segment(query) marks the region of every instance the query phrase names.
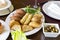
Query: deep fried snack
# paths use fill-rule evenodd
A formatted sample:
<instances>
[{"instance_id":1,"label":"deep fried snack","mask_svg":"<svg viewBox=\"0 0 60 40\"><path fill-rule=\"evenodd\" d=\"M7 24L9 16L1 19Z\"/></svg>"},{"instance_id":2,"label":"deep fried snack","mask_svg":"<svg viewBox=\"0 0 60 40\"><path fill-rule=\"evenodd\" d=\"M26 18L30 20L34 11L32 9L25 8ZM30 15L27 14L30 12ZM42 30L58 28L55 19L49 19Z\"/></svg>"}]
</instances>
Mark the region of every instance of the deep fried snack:
<instances>
[{"instance_id":1,"label":"deep fried snack","mask_svg":"<svg viewBox=\"0 0 60 40\"><path fill-rule=\"evenodd\" d=\"M29 14L29 15L25 22L24 23L24 24L28 24L30 21L33 15L34 14Z\"/></svg>"},{"instance_id":2,"label":"deep fried snack","mask_svg":"<svg viewBox=\"0 0 60 40\"><path fill-rule=\"evenodd\" d=\"M22 27L22 31L25 32L33 30L32 26L27 25L23 25Z\"/></svg>"},{"instance_id":3,"label":"deep fried snack","mask_svg":"<svg viewBox=\"0 0 60 40\"><path fill-rule=\"evenodd\" d=\"M16 12L17 13L20 15L25 15L26 12L22 9L17 9Z\"/></svg>"},{"instance_id":4,"label":"deep fried snack","mask_svg":"<svg viewBox=\"0 0 60 40\"><path fill-rule=\"evenodd\" d=\"M31 22L30 21L29 26L31 26L35 28L40 27L40 24L36 22Z\"/></svg>"},{"instance_id":5,"label":"deep fried snack","mask_svg":"<svg viewBox=\"0 0 60 40\"><path fill-rule=\"evenodd\" d=\"M38 13L34 14L33 18L34 17L39 17L41 20L42 16L41 14L36 14Z\"/></svg>"},{"instance_id":6,"label":"deep fried snack","mask_svg":"<svg viewBox=\"0 0 60 40\"><path fill-rule=\"evenodd\" d=\"M21 9L17 9L15 14L12 16L11 17L12 21L13 19L17 21L18 21L25 15L25 11Z\"/></svg>"},{"instance_id":7,"label":"deep fried snack","mask_svg":"<svg viewBox=\"0 0 60 40\"><path fill-rule=\"evenodd\" d=\"M19 21L21 18L17 16L13 15L11 18L11 20L14 20Z\"/></svg>"},{"instance_id":8,"label":"deep fried snack","mask_svg":"<svg viewBox=\"0 0 60 40\"><path fill-rule=\"evenodd\" d=\"M31 20L32 22L36 22L41 23L42 15L40 14L34 14L33 18Z\"/></svg>"},{"instance_id":9,"label":"deep fried snack","mask_svg":"<svg viewBox=\"0 0 60 40\"><path fill-rule=\"evenodd\" d=\"M17 30L21 30L21 25L16 24L12 26L11 30L16 31Z\"/></svg>"},{"instance_id":10,"label":"deep fried snack","mask_svg":"<svg viewBox=\"0 0 60 40\"><path fill-rule=\"evenodd\" d=\"M30 20L33 22L40 22L42 20L38 17L34 17Z\"/></svg>"},{"instance_id":11,"label":"deep fried snack","mask_svg":"<svg viewBox=\"0 0 60 40\"><path fill-rule=\"evenodd\" d=\"M13 25L17 24L20 25L19 22L15 21L16 20L11 20L9 25L10 27L10 29Z\"/></svg>"},{"instance_id":12,"label":"deep fried snack","mask_svg":"<svg viewBox=\"0 0 60 40\"><path fill-rule=\"evenodd\" d=\"M20 21L21 24L25 24L24 23L28 17L29 15L29 13L26 13L22 19Z\"/></svg>"}]
</instances>

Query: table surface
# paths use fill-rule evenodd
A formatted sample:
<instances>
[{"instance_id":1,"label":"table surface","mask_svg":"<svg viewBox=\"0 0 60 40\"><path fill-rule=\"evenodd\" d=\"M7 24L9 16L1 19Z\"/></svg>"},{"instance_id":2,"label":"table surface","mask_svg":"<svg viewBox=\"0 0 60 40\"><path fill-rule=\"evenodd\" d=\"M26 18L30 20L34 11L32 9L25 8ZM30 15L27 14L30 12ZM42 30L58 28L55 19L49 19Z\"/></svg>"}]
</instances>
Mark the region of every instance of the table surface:
<instances>
[{"instance_id":1,"label":"table surface","mask_svg":"<svg viewBox=\"0 0 60 40\"><path fill-rule=\"evenodd\" d=\"M29 5L33 6L34 4L34 0L28 0L30 1L26 0L11 0L12 3L14 7L14 10L20 8L24 7L28 5ZM32 35L26 37L33 40L60 40L60 35L56 38L49 38L45 37L42 31L42 28L40 31ZM51 18L44 13L42 9L42 13L44 14L45 18L45 22L48 23L58 23L60 26L60 21L58 20L54 20L56 19ZM47 0L46 0L38 0L38 3L39 1L41 8L42 6L46 1L47 3ZM5 20L8 15L4 15L6 16L1 16L0 19ZM7 40L12 40L11 35L12 34L10 34Z\"/></svg>"}]
</instances>

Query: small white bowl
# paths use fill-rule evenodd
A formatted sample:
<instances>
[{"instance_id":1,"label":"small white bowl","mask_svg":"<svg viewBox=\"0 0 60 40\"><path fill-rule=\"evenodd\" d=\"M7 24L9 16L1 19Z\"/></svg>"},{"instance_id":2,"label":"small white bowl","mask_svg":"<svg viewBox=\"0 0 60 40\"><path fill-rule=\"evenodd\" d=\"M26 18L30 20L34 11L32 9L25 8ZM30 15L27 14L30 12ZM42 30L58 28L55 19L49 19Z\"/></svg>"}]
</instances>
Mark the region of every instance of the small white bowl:
<instances>
[{"instance_id":1,"label":"small white bowl","mask_svg":"<svg viewBox=\"0 0 60 40\"><path fill-rule=\"evenodd\" d=\"M7 2L7 6L3 8L0 8L0 12L2 10L4 10L10 7L11 6L11 2L8 0L4 0Z\"/></svg>"},{"instance_id":2,"label":"small white bowl","mask_svg":"<svg viewBox=\"0 0 60 40\"><path fill-rule=\"evenodd\" d=\"M59 25L54 23L45 23L43 28L43 32L46 38L47 37L56 37L60 34L60 30L58 33L49 32L45 32L44 30L44 27L48 25L54 25L59 31Z\"/></svg>"},{"instance_id":3,"label":"small white bowl","mask_svg":"<svg viewBox=\"0 0 60 40\"><path fill-rule=\"evenodd\" d=\"M3 16L8 14L13 11L14 8L11 9L11 7L12 5L10 0L4 0L7 2L7 6L3 8L0 8L0 16Z\"/></svg>"}]
</instances>

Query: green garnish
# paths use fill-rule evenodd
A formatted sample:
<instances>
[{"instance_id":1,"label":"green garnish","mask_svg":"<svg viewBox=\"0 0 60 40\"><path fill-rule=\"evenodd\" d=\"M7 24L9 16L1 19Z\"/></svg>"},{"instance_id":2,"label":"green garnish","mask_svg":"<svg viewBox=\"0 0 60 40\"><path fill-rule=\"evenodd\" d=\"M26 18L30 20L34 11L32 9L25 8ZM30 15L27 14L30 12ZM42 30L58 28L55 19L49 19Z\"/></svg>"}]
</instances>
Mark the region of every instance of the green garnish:
<instances>
[{"instance_id":1,"label":"green garnish","mask_svg":"<svg viewBox=\"0 0 60 40\"><path fill-rule=\"evenodd\" d=\"M21 31L15 30L17 31L13 31L11 32L12 38L14 40L29 40L25 37L27 36Z\"/></svg>"},{"instance_id":2,"label":"green garnish","mask_svg":"<svg viewBox=\"0 0 60 40\"><path fill-rule=\"evenodd\" d=\"M26 6L28 7L25 7L25 12L33 14L40 12L40 7L36 8L38 9L31 8L30 6Z\"/></svg>"}]
</instances>

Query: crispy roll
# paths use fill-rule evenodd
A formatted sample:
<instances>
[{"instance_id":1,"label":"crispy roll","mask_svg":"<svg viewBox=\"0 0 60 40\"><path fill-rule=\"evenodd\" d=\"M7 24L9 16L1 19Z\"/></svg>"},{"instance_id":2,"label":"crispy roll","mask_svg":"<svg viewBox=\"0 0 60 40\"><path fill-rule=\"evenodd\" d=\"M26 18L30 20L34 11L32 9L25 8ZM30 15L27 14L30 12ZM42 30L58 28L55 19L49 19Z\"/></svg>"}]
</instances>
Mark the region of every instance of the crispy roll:
<instances>
[{"instance_id":1,"label":"crispy roll","mask_svg":"<svg viewBox=\"0 0 60 40\"><path fill-rule=\"evenodd\" d=\"M20 21L21 24L24 24L25 21L29 15L29 13L26 13L22 19Z\"/></svg>"},{"instance_id":2,"label":"crispy roll","mask_svg":"<svg viewBox=\"0 0 60 40\"><path fill-rule=\"evenodd\" d=\"M30 21L33 15L31 13L26 20L24 24L28 24Z\"/></svg>"}]
</instances>

